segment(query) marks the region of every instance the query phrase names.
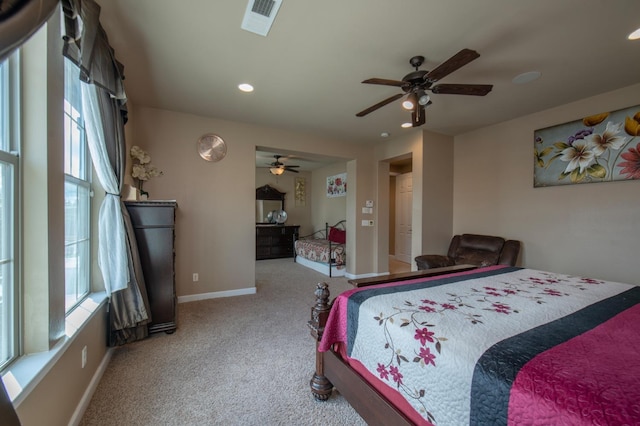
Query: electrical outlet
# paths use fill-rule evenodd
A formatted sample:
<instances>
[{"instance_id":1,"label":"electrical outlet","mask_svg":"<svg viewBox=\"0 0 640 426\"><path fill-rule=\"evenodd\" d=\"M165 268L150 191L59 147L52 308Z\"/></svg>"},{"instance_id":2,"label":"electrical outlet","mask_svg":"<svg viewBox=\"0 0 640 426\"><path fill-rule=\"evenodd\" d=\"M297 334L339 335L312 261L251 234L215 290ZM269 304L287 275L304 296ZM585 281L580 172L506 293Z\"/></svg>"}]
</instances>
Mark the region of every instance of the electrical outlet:
<instances>
[{"instance_id":1,"label":"electrical outlet","mask_svg":"<svg viewBox=\"0 0 640 426\"><path fill-rule=\"evenodd\" d=\"M199 274L197 273L193 273L193 282L198 282L199 280Z\"/></svg>"},{"instance_id":2,"label":"electrical outlet","mask_svg":"<svg viewBox=\"0 0 640 426\"><path fill-rule=\"evenodd\" d=\"M82 350L82 352L81 356L82 362L81 361L82 368L85 368L87 361L87 348L85 345Z\"/></svg>"}]
</instances>

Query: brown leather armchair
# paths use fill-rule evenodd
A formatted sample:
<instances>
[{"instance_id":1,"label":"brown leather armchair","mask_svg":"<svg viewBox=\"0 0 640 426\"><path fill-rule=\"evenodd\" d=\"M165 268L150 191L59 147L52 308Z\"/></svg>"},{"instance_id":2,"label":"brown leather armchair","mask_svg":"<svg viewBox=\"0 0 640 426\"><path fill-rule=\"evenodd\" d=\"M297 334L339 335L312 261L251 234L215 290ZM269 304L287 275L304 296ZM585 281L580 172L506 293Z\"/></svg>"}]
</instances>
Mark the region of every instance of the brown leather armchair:
<instances>
[{"instance_id":1,"label":"brown leather armchair","mask_svg":"<svg viewBox=\"0 0 640 426\"><path fill-rule=\"evenodd\" d=\"M461 264L469 264L481 267L500 264L514 266L517 260L520 249L520 242L515 240L506 240L502 237L470 234L463 234L461 235L455 235L452 239L446 256L442 255L422 255L415 258L417 264L418 270L422 270Z\"/></svg>"}]
</instances>

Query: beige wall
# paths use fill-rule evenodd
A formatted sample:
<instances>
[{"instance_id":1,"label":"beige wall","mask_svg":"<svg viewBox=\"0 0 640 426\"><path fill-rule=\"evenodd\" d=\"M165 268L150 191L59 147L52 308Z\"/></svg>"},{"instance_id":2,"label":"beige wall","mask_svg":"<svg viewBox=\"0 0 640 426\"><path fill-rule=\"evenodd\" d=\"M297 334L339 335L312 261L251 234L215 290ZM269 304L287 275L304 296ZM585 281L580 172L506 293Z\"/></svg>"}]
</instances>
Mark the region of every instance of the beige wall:
<instances>
[{"instance_id":1,"label":"beige wall","mask_svg":"<svg viewBox=\"0 0 640 426\"><path fill-rule=\"evenodd\" d=\"M136 109L135 142L149 151L154 161L166 174L146 184L152 199L177 199L179 207L177 229L177 272L178 296L253 287L255 271L250 259L254 256L253 199L256 183L254 159L256 143L273 148L341 157L345 159L350 191L344 200L349 227L355 235L346 249L353 253L350 274L356 275L385 272L388 249L388 179L382 163L407 154L412 155L414 180L414 234L412 256L428 252L445 252L453 232L495 233L524 241L523 263L549 269L578 271L582 261L571 241L577 235L563 239L561 230L580 228L584 234L578 234L582 246L595 235L600 236L599 243L619 248L621 261L607 262L614 269L624 268L632 241L618 231L621 224L629 227L637 206L626 192L635 188L635 182L627 182L532 189L531 138L533 130L599 111L609 105L613 109L630 105L639 90L634 88L588 100L498 125L453 138L424 131L413 131L393 140L369 145L350 144L309 135L221 120L147 108ZM228 156L220 163L206 163L195 154L195 140L206 132L216 132L228 141ZM313 227L333 218L318 191L324 192L324 176L334 173L334 169L313 172L311 182ZM590 208L594 192L621 207L610 214L617 222L597 220L602 211ZM375 200L374 227L361 227L361 208L367 199ZM550 205L563 206L561 222ZM198 284L191 283L192 272L198 272L201 278ZM546 238L565 250L550 250ZM548 213L535 213L540 206L546 206ZM606 275L629 277L623 271ZM582 253L595 256L595 248ZM577 209L574 218L566 208ZM223 250L220 240L227 243Z\"/></svg>"},{"instance_id":2,"label":"beige wall","mask_svg":"<svg viewBox=\"0 0 640 426\"><path fill-rule=\"evenodd\" d=\"M422 204L422 232L421 251L414 256L427 253L446 253L451 239L453 224L453 175L454 171L453 162L453 141L451 137L424 131L423 155ZM414 184L414 192L418 190ZM416 210L414 205L414 215Z\"/></svg>"},{"instance_id":3,"label":"beige wall","mask_svg":"<svg viewBox=\"0 0 640 426\"><path fill-rule=\"evenodd\" d=\"M640 269L637 264L640 251L640 180L533 188L533 130L574 120L597 113L637 105L640 94L640 84L527 116L469 133L455 138L454 210L453 223L455 233L469 232L499 235L520 240L524 243L520 262L527 267L631 283L640 284ZM640 143L637 136L630 146Z\"/></svg>"},{"instance_id":4,"label":"beige wall","mask_svg":"<svg viewBox=\"0 0 640 426\"><path fill-rule=\"evenodd\" d=\"M106 302L83 327L74 338L69 346L37 385L20 404L16 410L23 426L58 425L64 425L69 424L83 397L87 398L86 391L99 368L106 354L106 335L107 325L106 318ZM87 346L87 363L84 369L81 365L81 350Z\"/></svg>"},{"instance_id":5,"label":"beige wall","mask_svg":"<svg viewBox=\"0 0 640 426\"><path fill-rule=\"evenodd\" d=\"M313 199L312 220L314 231L325 229L325 224L333 225L346 218L347 201L347 197L327 197L326 193L327 185L327 178L334 175L347 172L346 162L340 162L312 171L312 189ZM349 176L347 176L347 193L349 192L351 181ZM354 227L354 223L348 223L348 232Z\"/></svg>"},{"instance_id":6,"label":"beige wall","mask_svg":"<svg viewBox=\"0 0 640 426\"><path fill-rule=\"evenodd\" d=\"M144 185L151 199L175 199L178 204L176 228L176 280L178 296L244 289L255 287L255 225L254 206L256 181L255 151L258 144L269 148L354 159L362 163L370 162L370 147L299 133L156 109L139 107L135 109L135 124L131 144L139 145L151 155L152 162L164 172L163 176L152 179ZM214 163L204 161L196 153L196 140L205 133L216 133L227 141L227 155L222 161ZM371 259L371 246L352 257L355 266L358 259ZM199 282L193 284L191 275L199 272ZM372 268L363 261L360 266L367 272Z\"/></svg>"}]
</instances>

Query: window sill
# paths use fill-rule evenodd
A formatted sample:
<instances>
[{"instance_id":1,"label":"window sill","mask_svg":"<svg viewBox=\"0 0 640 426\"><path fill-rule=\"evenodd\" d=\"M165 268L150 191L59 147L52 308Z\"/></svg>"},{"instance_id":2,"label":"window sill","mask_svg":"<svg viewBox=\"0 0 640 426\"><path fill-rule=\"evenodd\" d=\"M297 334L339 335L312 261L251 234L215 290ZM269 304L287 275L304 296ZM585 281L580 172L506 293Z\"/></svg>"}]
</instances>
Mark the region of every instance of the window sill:
<instances>
[{"instance_id":1,"label":"window sill","mask_svg":"<svg viewBox=\"0 0 640 426\"><path fill-rule=\"evenodd\" d=\"M66 351L75 338L77 334L84 326L98 311L101 306L107 302L107 296L105 292L92 293L66 317L65 336L50 350L21 356L2 372L2 378L8 394L16 409L21 403L45 376Z\"/></svg>"}]
</instances>

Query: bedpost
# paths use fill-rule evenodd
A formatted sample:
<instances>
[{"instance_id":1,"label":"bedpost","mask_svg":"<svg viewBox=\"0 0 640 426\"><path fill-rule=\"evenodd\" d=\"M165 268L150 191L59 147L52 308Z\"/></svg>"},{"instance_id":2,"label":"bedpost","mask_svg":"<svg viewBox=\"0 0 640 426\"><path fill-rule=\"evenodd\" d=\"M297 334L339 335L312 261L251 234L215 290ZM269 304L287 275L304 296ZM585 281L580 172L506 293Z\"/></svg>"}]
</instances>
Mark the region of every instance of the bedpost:
<instances>
[{"instance_id":1,"label":"bedpost","mask_svg":"<svg viewBox=\"0 0 640 426\"><path fill-rule=\"evenodd\" d=\"M315 303L311 310L311 320L307 323L311 331L311 335L316 339L316 364L315 371L310 382L311 391L316 399L324 401L328 399L331 394L333 386L324 375L324 364L323 353L318 351L318 347L322 338L323 331L326 324L331 306L329 302L330 293L327 283L318 283L314 293L315 295Z\"/></svg>"}]
</instances>

